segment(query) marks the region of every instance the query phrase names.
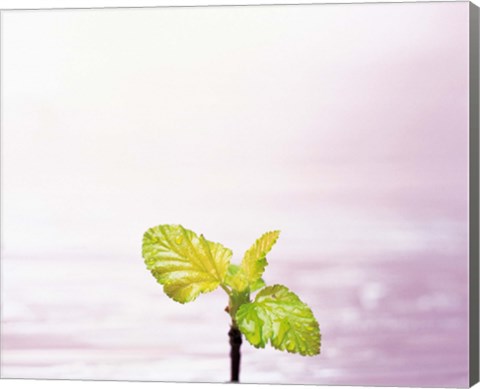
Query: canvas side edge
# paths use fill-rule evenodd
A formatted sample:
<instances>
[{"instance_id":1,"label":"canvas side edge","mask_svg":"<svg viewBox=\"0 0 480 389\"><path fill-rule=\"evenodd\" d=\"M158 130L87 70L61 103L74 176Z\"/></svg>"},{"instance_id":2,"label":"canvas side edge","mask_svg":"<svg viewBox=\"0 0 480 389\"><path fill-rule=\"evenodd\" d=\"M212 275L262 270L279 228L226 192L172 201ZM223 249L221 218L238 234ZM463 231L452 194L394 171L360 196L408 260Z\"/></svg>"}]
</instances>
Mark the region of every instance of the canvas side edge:
<instances>
[{"instance_id":1,"label":"canvas side edge","mask_svg":"<svg viewBox=\"0 0 480 389\"><path fill-rule=\"evenodd\" d=\"M471 3L469 5L469 383L470 387L479 382L479 307L478 303L479 289L479 173L479 61L479 9L475 4Z\"/></svg>"},{"instance_id":2,"label":"canvas side edge","mask_svg":"<svg viewBox=\"0 0 480 389\"><path fill-rule=\"evenodd\" d=\"M2 177L3 169L3 100L3 42L4 35L3 26L4 11L0 9L0 308L1 306L0 313L0 379L3 379L3 342L2 344L3 336L3 311L4 305L3 287L3 260L2 256L3 238L2 214L3 208L3 185L3 175Z\"/></svg>"}]
</instances>

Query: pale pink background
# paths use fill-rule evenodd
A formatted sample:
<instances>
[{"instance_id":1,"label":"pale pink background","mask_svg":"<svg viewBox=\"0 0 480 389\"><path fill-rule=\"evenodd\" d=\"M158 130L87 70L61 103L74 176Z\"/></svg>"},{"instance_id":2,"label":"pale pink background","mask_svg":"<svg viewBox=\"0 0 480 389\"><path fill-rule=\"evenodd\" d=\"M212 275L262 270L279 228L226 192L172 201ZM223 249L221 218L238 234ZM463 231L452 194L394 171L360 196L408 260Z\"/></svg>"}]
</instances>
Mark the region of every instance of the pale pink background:
<instances>
[{"instance_id":1,"label":"pale pink background","mask_svg":"<svg viewBox=\"0 0 480 389\"><path fill-rule=\"evenodd\" d=\"M227 299L219 290L183 307L167 298L143 266L140 250L142 234L147 228L160 223L180 223L234 249L236 262L257 236L269 229L282 229L282 234L269 259L266 282L287 284L313 307L323 334L322 354L312 359L244 345L242 376L243 382L435 386L468 386L467 242L468 230L468 3L334 5L15 12L2 14L2 377L209 381L228 380L228 316L222 311Z\"/></svg>"}]
</instances>

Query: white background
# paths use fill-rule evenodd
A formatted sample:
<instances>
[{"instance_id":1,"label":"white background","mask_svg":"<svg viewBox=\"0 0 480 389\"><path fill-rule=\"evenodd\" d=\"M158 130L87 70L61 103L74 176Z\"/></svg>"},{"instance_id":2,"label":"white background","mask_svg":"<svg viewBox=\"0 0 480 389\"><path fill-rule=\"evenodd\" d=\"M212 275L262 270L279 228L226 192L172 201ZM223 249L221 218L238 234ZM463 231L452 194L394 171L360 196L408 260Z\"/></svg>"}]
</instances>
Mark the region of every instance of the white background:
<instances>
[{"instance_id":1,"label":"white background","mask_svg":"<svg viewBox=\"0 0 480 389\"><path fill-rule=\"evenodd\" d=\"M184 0L172 1L166 0L162 1L158 0L0 0L0 8L2 9L71 7L93 7L136 6L181 5L230 4L265 4L274 3L278 4L285 3L310 3L313 1L297 0L258 1L234 0ZM69 389L74 388L101 388L105 389L114 388L124 388L128 389L137 388L176 388L180 389L192 387L192 384L157 383L121 382L90 382L68 381L42 381L20 380L2 380L1 387L6 389L43 388L65 388ZM195 387L201 389L211 387L213 384L195 384ZM346 1L331 0L327 3L341 3ZM270 387L281 388L285 386L278 385L270 385ZM358 3L362 2L357 0L350 0L349 3ZM254 388L260 388L260 385L253 385ZM376 2L368 0L363 2ZM473 3L479 4L478 0Z\"/></svg>"}]
</instances>

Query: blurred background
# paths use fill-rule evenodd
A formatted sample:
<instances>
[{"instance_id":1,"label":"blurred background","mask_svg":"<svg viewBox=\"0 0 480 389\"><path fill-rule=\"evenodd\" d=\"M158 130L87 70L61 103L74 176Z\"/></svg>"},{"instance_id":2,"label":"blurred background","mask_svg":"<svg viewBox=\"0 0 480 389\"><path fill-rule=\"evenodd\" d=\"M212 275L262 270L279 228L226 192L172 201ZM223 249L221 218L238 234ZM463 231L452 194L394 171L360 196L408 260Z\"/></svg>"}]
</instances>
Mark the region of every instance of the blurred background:
<instances>
[{"instance_id":1,"label":"blurred background","mask_svg":"<svg viewBox=\"0 0 480 389\"><path fill-rule=\"evenodd\" d=\"M253 241L266 230L281 229L282 235L267 260L266 283L285 283L310 305L320 323L323 350L317 357L303 357L272 350L256 350L244 341L241 378L242 382L460 387L468 385L468 3L376 4L38 11L12 11L2 14L2 304L1 359L2 377L225 382L229 377L227 296L220 289L184 306L169 300L142 263L141 242L144 231L157 224L178 223L232 249L237 264Z\"/></svg>"}]
</instances>

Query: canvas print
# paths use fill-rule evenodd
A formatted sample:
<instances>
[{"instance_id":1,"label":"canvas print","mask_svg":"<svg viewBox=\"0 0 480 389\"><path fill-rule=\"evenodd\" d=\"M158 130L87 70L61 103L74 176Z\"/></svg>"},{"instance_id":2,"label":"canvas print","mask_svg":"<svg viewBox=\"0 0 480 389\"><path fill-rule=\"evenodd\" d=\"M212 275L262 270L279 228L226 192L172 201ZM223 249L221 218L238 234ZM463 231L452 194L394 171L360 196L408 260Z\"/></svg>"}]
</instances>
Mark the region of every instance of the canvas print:
<instances>
[{"instance_id":1,"label":"canvas print","mask_svg":"<svg viewBox=\"0 0 480 389\"><path fill-rule=\"evenodd\" d=\"M1 11L1 378L14 378L437 387L467 387L478 380L478 261L478 108L478 9L468 2L397 3L24 10Z\"/></svg>"}]
</instances>

